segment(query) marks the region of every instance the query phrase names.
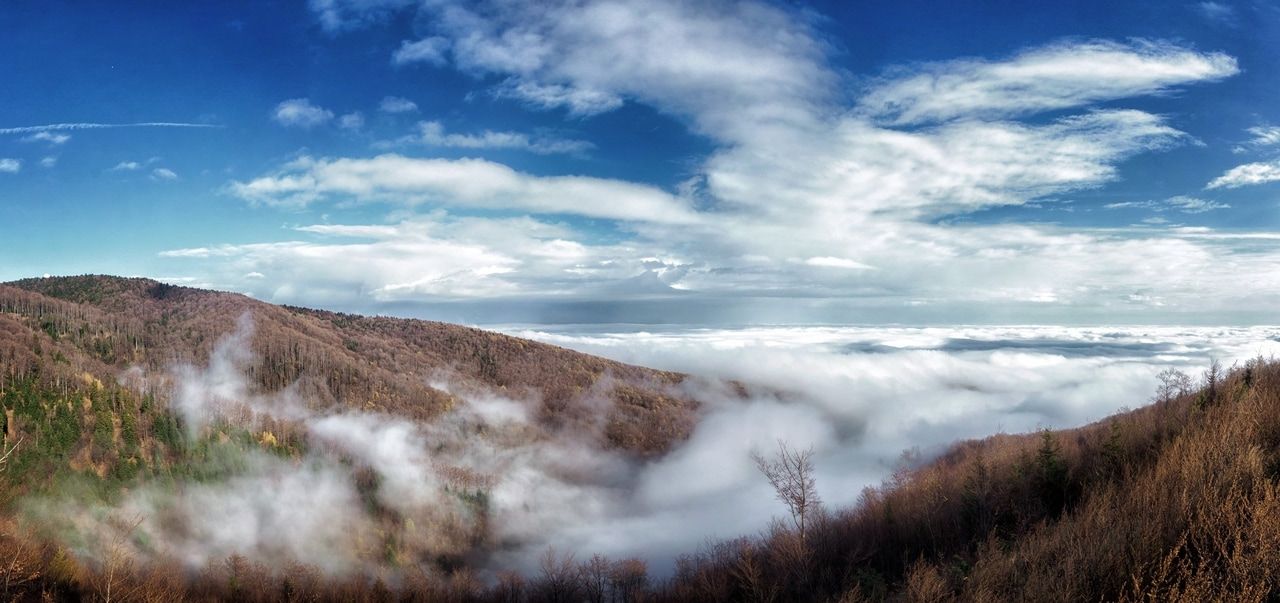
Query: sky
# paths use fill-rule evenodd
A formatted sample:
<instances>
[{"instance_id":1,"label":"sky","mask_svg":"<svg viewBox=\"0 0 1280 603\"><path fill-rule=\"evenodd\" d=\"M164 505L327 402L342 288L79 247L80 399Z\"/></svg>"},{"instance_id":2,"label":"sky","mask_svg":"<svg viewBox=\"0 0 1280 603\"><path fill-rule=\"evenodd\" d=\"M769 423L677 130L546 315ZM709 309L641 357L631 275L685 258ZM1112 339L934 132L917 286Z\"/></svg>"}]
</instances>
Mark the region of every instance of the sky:
<instances>
[{"instance_id":1,"label":"sky","mask_svg":"<svg viewBox=\"0 0 1280 603\"><path fill-rule=\"evenodd\" d=\"M474 323L903 324L1260 324L1280 295L1280 52L1280 5L1265 2L1071 3L810 3L634 1L476 2L381 0L112 4L16 0L0 8L0 279L103 272L241 292L266 301Z\"/></svg>"}]
</instances>

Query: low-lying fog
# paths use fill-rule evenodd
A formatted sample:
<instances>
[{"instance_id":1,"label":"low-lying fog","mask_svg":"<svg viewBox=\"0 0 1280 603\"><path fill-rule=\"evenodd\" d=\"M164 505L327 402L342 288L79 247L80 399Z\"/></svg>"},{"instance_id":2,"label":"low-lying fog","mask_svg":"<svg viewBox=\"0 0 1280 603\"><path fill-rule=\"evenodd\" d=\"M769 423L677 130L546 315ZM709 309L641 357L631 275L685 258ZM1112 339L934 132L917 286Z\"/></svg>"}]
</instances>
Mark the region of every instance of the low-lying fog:
<instances>
[{"instance_id":1,"label":"low-lying fog","mask_svg":"<svg viewBox=\"0 0 1280 603\"><path fill-rule=\"evenodd\" d=\"M504 327L505 332L635 364L745 382L790 392L785 403L771 396L757 396L744 403L709 397L710 406L688 443L641 471L634 507L624 516L609 516L564 528L547 538L562 549L648 556L660 568L676 554L695 548L707 540L757 532L784 511L747 458L752 447L769 450L778 438L815 449L819 491L828 506L852 505L865 487L878 484L902 463L904 450L926 460L959 439L1081 425L1147 402L1154 392L1156 372L1173 367L1196 377L1214 356L1226 365L1280 352L1280 328L1073 327L759 327L732 329L577 326L569 327Z\"/></svg>"},{"instance_id":2,"label":"low-lying fog","mask_svg":"<svg viewBox=\"0 0 1280 603\"><path fill-rule=\"evenodd\" d=\"M509 399L497 393L453 388L466 402L429 426L378 413L316 409L289 391L267 396L252 394L245 378L253 322L229 326L207 367L174 367L172 404L194 434L227 403L300 426L311 444L301 458L285 458L250 448L227 480L142 483L109 508L90 508L72 493L28 504L28 517L57 527L65 541L83 556L102 557L105 547L125 545L137 556L169 556L196 568L236 553L279 567L295 558L334 573L391 573L378 547L389 539L401 550L419 553L468 546L477 527L488 533L488 554L472 557L490 569L532 570L548 546L585 558L594 553L647 559L652 575L670 574L673 559L712 540L757 533L785 511L748 457L753 449L770 450L778 439L814 449L819 491L828 506L852 505L865 487L878 484L903 462L904 452L925 460L958 439L1079 425L1146 402L1154 391L1156 373L1171 366L1197 376L1212 356L1227 364L1280 351L1280 328L1157 328L967 327L945 328L784 327L731 329L503 328L510 333L632 363L695 374L685 391L703 401L702 416L690 439L662 458L642 463L601 448L598 433L543 432L531 419L537 400ZM487 512L478 514L470 492L453 481L460 472L483 476ZM355 467L377 474L373 502L356 490ZM750 384L748 399L726 394L725 379ZM369 507L375 503L402 519L390 525ZM432 384L451 390L447 373Z\"/></svg>"}]
</instances>

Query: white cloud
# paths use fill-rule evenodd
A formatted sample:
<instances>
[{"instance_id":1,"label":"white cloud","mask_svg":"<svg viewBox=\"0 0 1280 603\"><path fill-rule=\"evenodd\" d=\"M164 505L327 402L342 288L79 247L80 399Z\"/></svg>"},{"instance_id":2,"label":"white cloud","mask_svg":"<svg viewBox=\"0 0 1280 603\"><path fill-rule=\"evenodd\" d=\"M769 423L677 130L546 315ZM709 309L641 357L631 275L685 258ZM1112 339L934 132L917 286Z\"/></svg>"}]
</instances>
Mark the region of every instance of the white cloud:
<instances>
[{"instance_id":1,"label":"white cloud","mask_svg":"<svg viewBox=\"0 0 1280 603\"><path fill-rule=\"evenodd\" d=\"M1196 142L1176 127L1177 110L1163 116L1124 107L1130 97L1173 94L1186 86L1223 79L1238 70L1235 58L1161 41L1067 41L1023 50L1001 59L971 59L891 69L858 90L841 89L850 79L827 60L832 47L801 14L763 2L590 1L573 3L433 2L416 8L435 61L499 83L491 92L540 108L560 107L577 117L613 110L627 102L642 103L682 121L715 145L673 195L651 186L595 178L536 176L483 160L414 159L391 154L370 158L307 158L229 188L254 202L301 205L318 202L379 202L469 210L481 208L620 220L605 232L572 220L552 239L533 244L505 241L510 233L463 239L458 222L432 231L432 236L517 260L509 272L487 277L513 294L540 299L630 301L632 291L681 303L743 300L743 307L796 312L845 304L858 309L967 314L1043 317L1139 316L1134 290L1162 302L1161 312L1229 312L1255 306L1280 292L1279 251L1272 240L1148 227L1101 229L1013 223L984 226L967 222L967 214L999 206L1031 206L1117 181L1125 159ZM438 122L425 122L416 142L461 149L532 148L539 138L517 132L451 132ZM319 282L325 291L371 291L414 281L406 275L347 283L283 271L286 281ZM1220 209L1227 204L1190 196L1144 204L1147 209L1191 213ZM394 248L389 238L325 243L370 254ZM241 287L248 266L224 279ZM1242 274L1258 275L1245 287L1234 285ZM529 248L542 254L536 264L524 260ZM348 232L383 225L347 224ZM464 228L477 234L483 217ZM335 2L345 12L359 5ZM343 303L360 303L354 292Z\"/></svg>"},{"instance_id":2,"label":"white cloud","mask_svg":"<svg viewBox=\"0 0 1280 603\"><path fill-rule=\"evenodd\" d=\"M52 131L39 131L23 138L22 141L27 142L46 142L55 146L64 144L71 139L71 135Z\"/></svg>"},{"instance_id":3,"label":"white cloud","mask_svg":"<svg viewBox=\"0 0 1280 603\"><path fill-rule=\"evenodd\" d=\"M383 112L392 114L414 112L418 111L418 106L412 101L405 98L393 96L386 96L381 101L379 105L379 110Z\"/></svg>"},{"instance_id":4,"label":"white cloud","mask_svg":"<svg viewBox=\"0 0 1280 603\"><path fill-rule=\"evenodd\" d=\"M1210 190L1223 188L1232 189L1246 186L1264 184L1280 180L1280 159L1275 161L1250 163L1234 167L1208 183L1205 188Z\"/></svg>"},{"instance_id":5,"label":"white cloud","mask_svg":"<svg viewBox=\"0 0 1280 603\"><path fill-rule=\"evenodd\" d=\"M156 168L152 170L150 177L152 180L161 181L173 181L178 179L180 177L173 171L166 168Z\"/></svg>"},{"instance_id":6,"label":"white cloud","mask_svg":"<svg viewBox=\"0 0 1280 603\"><path fill-rule=\"evenodd\" d=\"M16 173L20 171L22 163L20 159L6 158L0 158L0 173Z\"/></svg>"},{"instance_id":7,"label":"white cloud","mask_svg":"<svg viewBox=\"0 0 1280 603\"><path fill-rule=\"evenodd\" d=\"M502 98L511 98L520 100L539 108L548 109L563 107L573 116L589 116L614 110L622 106L623 100L617 95L599 90L566 86L555 84L539 84L511 79L495 90L495 96Z\"/></svg>"},{"instance_id":8,"label":"white cloud","mask_svg":"<svg viewBox=\"0 0 1280 603\"><path fill-rule=\"evenodd\" d=\"M1219 209L1226 209L1231 207L1229 204L1187 196L1175 196L1161 201L1131 201L1106 204L1103 208L1110 209L1141 208L1152 209L1158 212L1169 210L1174 210L1189 214L1197 214Z\"/></svg>"},{"instance_id":9,"label":"white cloud","mask_svg":"<svg viewBox=\"0 0 1280 603\"><path fill-rule=\"evenodd\" d=\"M41 166L47 168L51 168L56 166L58 158L55 156L45 156L40 161Z\"/></svg>"},{"instance_id":10,"label":"white cloud","mask_svg":"<svg viewBox=\"0 0 1280 603\"><path fill-rule=\"evenodd\" d=\"M1229 5L1220 2L1210 1L1196 3L1196 10L1205 17L1211 20L1226 23L1234 23L1236 18L1236 12L1234 8Z\"/></svg>"},{"instance_id":11,"label":"white cloud","mask_svg":"<svg viewBox=\"0 0 1280 603\"><path fill-rule=\"evenodd\" d=\"M1271 126L1259 126L1248 128L1246 131L1254 137L1246 143L1258 147L1280 145L1280 126Z\"/></svg>"},{"instance_id":12,"label":"white cloud","mask_svg":"<svg viewBox=\"0 0 1280 603\"><path fill-rule=\"evenodd\" d=\"M365 123L365 119L362 113L357 111L352 113L344 114L338 118L338 126L343 129L347 130L356 131L362 129Z\"/></svg>"},{"instance_id":13,"label":"white cloud","mask_svg":"<svg viewBox=\"0 0 1280 603\"><path fill-rule=\"evenodd\" d=\"M308 98L298 98L283 101L277 105L273 113L273 119L282 125L290 127L297 127L307 129L325 124L334 118L334 112L315 105Z\"/></svg>"},{"instance_id":14,"label":"white cloud","mask_svg":"<svg viewBox=\"0 0 1280 603\"><path fill-rule=\"evenodd\" d=\"M813 257L808 258L803 262L807 265L819 267L826 267L848 269L871 269L872 267L857 261L846 258L842 258L825 256Z\"/></svg>"},{"instance_id":15,"label":"white cloud","mask_svg":"<svg viewBox=\"0 0 1280 603\"><path fill-rule=\"evenodd\" d=\"M1104 41L1055 45L1024 52L1007 61L964 60L923 66L914 74L892 73L888 80L873 87L859 102L859 109L872 116L898 125L948 120L966 116L1012 116L1078 106L1100 101L1167 92L1172 86L1221 79L1239 72L1235 59L1222 53L1202 53L1166 43L1142 41L1126 44Z\"/></svg>"},{"instance_id":16,"label":"white cloud","mask_svg":"<svg viewBox=\"0 0 1280 603\"><path fill-rule=\"evenodd\" d=\"M142 168L142 164L135 161L122 161L109 170L115 172L126 171L136 171Z\"/></svg>"},{"instance_id":17,"label":"white cloud","mask_svg":"<svg viewBox=\"0 0 1280 603\"><path fill-rule=\"evenodd\" d=\"M418 135L401 139L401 143L415 143L430 146L469 149L509 149L522 150L540 154L579 154L594 148L593 144L587 141L552 137L531 137L527 134L516 132L501 132L486 130L476 134L447 133L443 125L438 121L425 121L418 124Z\"/></svg>"},{"instance_id":18,"label":"white cloud","mask_svg":"<svg viewBox=\"0 0 1280 603\"><path fill-rule=\"evenodd\" d=\"M413 5L416 0L308 0L308 6L324 29L332 33L355 29L382 21L399 9Z\"/></svg>"},{"instance_id":19,"label":"white cloud","mask_svg":"<svg viewBox=\"0 0 1280 603\"><path fill-rule=\"evenodd\" d=\"M246 200L275 205L304 205L325 200L352 200L362 202L385 202L409 205L430 204L455 207L506 208L542 213L564 213L615 219L677 223L694 221L697 217L684 201L654 187L621 181L581 176L535 176L519 172L503 165L479 159L416 159L394 154L386 154L369 159L316 159L304 157L285 166L276 173L249 181L232 183L230 191Z\"/></svg>"},{"instance_id":20,"label":"white cloud","mask_svg":"<svg viewBox=\"0 0 1280 603\"><path fill-rule=\"evenodd\" d=\"M451 44L447 38L434 36L415 41L403 41L401 45L393 54L392 61L393 65L405 65L415 63L425 63L437 66L443 66L448 62L445 54Z\"/></svg>"},{"instance_id":21,"label":"white cloud","mask_svg":"<svg viewBox=\"0 0 1280 603\"><path fill-rule=\"evenodd\" d=\"M206 124L171 122L146 122L115 124L83 122L76 123L60 123L32 126L12 127L0 128L0 135L19 134L28 134L44 132L83 130L145 127L170 128L207 128L218 129L223 127L215 124Z\"/></svg>"}]
</instances>

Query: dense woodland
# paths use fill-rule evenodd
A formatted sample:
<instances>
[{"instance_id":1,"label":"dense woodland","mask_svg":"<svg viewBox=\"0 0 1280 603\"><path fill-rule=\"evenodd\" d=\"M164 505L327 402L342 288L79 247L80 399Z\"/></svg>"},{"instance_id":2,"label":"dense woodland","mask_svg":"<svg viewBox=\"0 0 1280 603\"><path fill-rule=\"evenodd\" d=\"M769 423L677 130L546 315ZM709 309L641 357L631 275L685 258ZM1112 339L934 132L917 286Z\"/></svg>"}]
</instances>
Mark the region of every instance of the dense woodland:
<instances>
[{"instance_id":1,"label":"dense woodland","mask_svg":"<svg viewBox=\"0 0 1280 603\"><path fill-rule=\"evenodd\" d=\"M255 316L256 388L304 387L315 404L346 405L430 421L458 401L427 385L434 369L448 368L479 386L544 392L540 421L556 429L591 420L579 398L604 392L611 402L604 444L640 457L662 453L692 430L697 403L675 394L683 376L631 367L541 344L440 323L354 316L263 304L240 296L174 287L140 279L83 277L24 281L0 287L0 397L5 413L0 499L0 595L7 599L334 601L737 601L1276 600L1280 593L1280 399L1280 365L1260 360L1224 369L1215 364L1196 380L1165 374L1153 403L1085 427L964 442L927 464L904 469L849 509L808 508L804 521L779 521L769 532L705 546L681 559L670 579L654 580L642 562L546 552L539 573L484 576L460 561L407 569L392 579L364 575L334 578L306 566L264 567L236 556L194 571L171 562L140 563L121 554L85 561L8 517L18 499L74 479L89 485L84 494L108 500L138 480L217 480L229 450L255 446L289 458L308 444L282 424L268 442L260 433L225 423L216 437L192 437L166 405L163 387L129 381L130 366L161 373L176 363L205 361L214 343L247 309Z\"/></svg>"}]
</instances>

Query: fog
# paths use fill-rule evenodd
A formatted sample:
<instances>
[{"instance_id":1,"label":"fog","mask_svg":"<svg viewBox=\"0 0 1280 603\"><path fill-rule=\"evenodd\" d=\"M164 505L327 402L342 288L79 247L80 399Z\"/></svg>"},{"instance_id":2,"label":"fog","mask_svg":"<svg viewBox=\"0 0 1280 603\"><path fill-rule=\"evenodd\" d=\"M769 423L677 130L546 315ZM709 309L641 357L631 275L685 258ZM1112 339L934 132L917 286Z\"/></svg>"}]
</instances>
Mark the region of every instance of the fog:
<instances>
[{"instance_id":1,"label":"fog","mask_svg":"<svg viewBox=\"0 0 1280 603\"><path fill-rule=\"evenodd\" d=\"M485 570L531 570L548 546L584 559L594 553L645 559L656 576L670 573L674 558L714 540L758 533L785 512L751 462L751 451L772 449L778 439L815 450L819 493L830 507L853 505L864 488L878 484L904 463L925 461L958 439L1079 425L1146 402L1154 389L1156 372L1171 366L1196 375L1212 356L1227 364L1280 350L1276 328L1165 328L960 327L950 328L780 327L733 329L505 328L506 332L632 363L692 374L678 391L700 401L700 419L690 438L661 458L644 462L602 446L602 435L589 427L555 431L535 423L536 398L516 398L459 381L443 370L429 382L463 401L438 420L426 425L386 414L314 406L291 390L257 394L244 377L251 362L252 319L245 318L218 343L208 363L141 377L172 391L170 403L194 437L226 442L230 416L259 440L221 448L204 460L216 477L203 479L152 479L112 502L89 505L72 490L28 501L24 516L53 530L78 554L101 561L120 551L143 560L171 556L194 570L236 554L277 567L296 560L338 575L360 572L392 578L419 559L456 553ZM305 435L307 446L300 455L274 453L261 426L267 421L284 422ZM747 384L746 398L728 389L729 379ZM585 402L607 410L605 397L591 394Z\"/></svg>"}]
</instances>

